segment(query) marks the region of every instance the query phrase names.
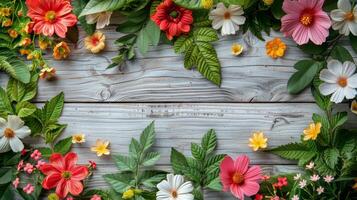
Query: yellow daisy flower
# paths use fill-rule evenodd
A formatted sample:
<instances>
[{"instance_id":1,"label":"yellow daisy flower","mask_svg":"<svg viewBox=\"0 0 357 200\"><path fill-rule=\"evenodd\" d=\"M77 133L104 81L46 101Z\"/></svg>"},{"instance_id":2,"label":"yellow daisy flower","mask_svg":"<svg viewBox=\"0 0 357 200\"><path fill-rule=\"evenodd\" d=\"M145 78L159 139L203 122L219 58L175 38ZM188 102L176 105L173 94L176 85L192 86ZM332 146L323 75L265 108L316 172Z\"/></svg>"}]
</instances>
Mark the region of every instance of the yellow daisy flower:
<instances>
[{"instance_id":1,"label":"yellow daisy flower","mask_svg":"<svg viewBox=\"0 0 357 200\"><path fill-rule=\"evenodd\" d=\"M244 48L243 45L239 44L233 44L231 48L231 51L234 56L238 56L239 55L243 52Z\"/></svg>"},{"instance_id":2,"label":"yellow daisy flower","mask_svg":"<svg viewBox=\"0 0 357 200\"><path fill-rule=\"evenodd\" d=\"M312 123L308 126L310 127L305 128L303 132L304 134L304 138L302 139L307 140L316 140L317 136L320 134L322 125L321 124L319 121L318 123L314 124L316 123Z\"/></svg>"},{"instance_id":3,"label":"yellow daisy flower","mask_svg":"<svg viewBox=\"0 0 357 200\"><path fill-rule=\"evenodd\" d=\"M76 134L72 135L72 142L73 144L78 143L78 144L80 143L84 143L85 141L85 134L79 133L80 134Z\"/></svg>"},{"instance_id":4,"label":"yellow daisy flower","mask_svg":"<svg viewBox=\"0 0 357 200\"><path fill-rule=\"evenodd\" d=\"M357 113L357 101L355 100L354 100L351 105L351 112L355 113L356 115Z\"/></svg>"},{"instance_id":5,"label":"yellow daisy flower","mask_svg":"<svg viewBox=\"0 0 357 200\"><path fill-rule=\"evenodd\" d=\"M207 9L211 9L213 6L213 2L214 4L213 0L201 0L201 4L203 8Z\"/></svg>"},{"instance_id":6,"label":"yellow daisy flower","mask_svg":"<svg viewBox=\"0 0 357 200\"><path fill-rule=\"evenodd\" d=\"M287 47L285 43L279 38L276 38L272 40L267 42L266 45L266 51L267 55L268 55L272 58L277 59L275 58L283 57L285 53Z\"/></svg>"},{"instance_id":7,"label":"yellow daisy flower","mask_svg":"<svg viewBox=\"0 0 357 200\"><path fill-rule=\"evenodd\" d=\"M249 142L249 147L250 147L254 150L252 151L256 151L261 148L262 149L266 148L267 146L267 142L268 140L265 136L264 138L264 133L260 131L258 132L254 132L252 136L249 140L250 144Z\"/></svg>"},{"instance_id":8,"label":"yellow daisy flower","mask_svg":"<svg viewBox=\"0 0 357 200\"><path fill-rule=\"evenodd\" d=\"M103 141L99 139L96 142L95 146L91 147L91 151L96 153L98 157L102 156L104 153L104 155L108 155L110 154L110 150L108 149L109 143L109 141Z\"/></svg>"}]
</instances>

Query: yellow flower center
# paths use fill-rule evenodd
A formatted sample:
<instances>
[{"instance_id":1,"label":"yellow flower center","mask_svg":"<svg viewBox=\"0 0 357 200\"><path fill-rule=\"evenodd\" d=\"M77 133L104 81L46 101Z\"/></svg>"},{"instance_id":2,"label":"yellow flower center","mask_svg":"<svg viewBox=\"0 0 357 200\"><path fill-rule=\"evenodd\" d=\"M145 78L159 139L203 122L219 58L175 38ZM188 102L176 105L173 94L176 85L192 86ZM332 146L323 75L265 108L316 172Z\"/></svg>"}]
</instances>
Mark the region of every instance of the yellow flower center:
<instances>
[{"instance_id":1,"label":"yellow flower center","mask_svg":"<svg viewBox=\"0 0 357 200\"><path fill-rule=\"evenodd\" d=\"M171 192L171 196L174 198L177 198L178 196L178 194L176 190L172 190Z\"/></svg>"},{"instance_id":2,"label":"yellow flower center","mask_svg":"<svg viewBox=\"0 0 357 200\"><path fill-rule=\"evenodd\" d=\"M75 136L74 135L74 139L78 142L82 140L82 137L79 135Z\"/></svg>"},{"instance_id":3,"label":"yellow flower center","mask_svg":"<svg viewBox=\"0 0 357 200\"><path fill-rule=\"evenodd\" d=\"M345 20L349 21L353 21L354 19L355 18L353 13L351 12L347 12L349 13L346 13L344 17L345 19Z\"/></svg>"},{"instance_id":4,"label":"yellow flower center","mask_svg":"<svg viewBox=\"0 0 357 200\"><path fill-rule=\"evenodd\" d=\"M224 15L224 19L226 19L226 20L231 18L231 14L229 12L225 12Z\"/></svg>"},{"instance_id":5,"label":"yellow flower center","mask_svg":"<svg viewBox=\"0 0 357 200\"><path fill-rule=\"evenodd\" d=\"M343 87L343 88L347 86L348 82L346 77L340 77L337 82L339 86Z\"/></svg>"},{"instance_id":6,"label":"yellow flower center","mask_svg":"<svg viewBox=\"0 0 357 200\"><path fill-rule=\"evenodd\" d=\"M64 171L61 175L63 178L67 180L71 178L72 175L71 172L67 171Z\"/></svg>"},{"instance_id":7,"label":"yellow flower center","mask_svg":"<svg viewBox=\"0 0 357 200\"><path fill-rule=\"evenodd\" d=\"M309 13L304 13L300 18L300 22L305 26L310 26L312 24L313 20L313 15L312 15Z\"/></svg>"},{"instance_id":8,"label":"yellow flower center","mask_svg":"<svg viewBox=\"0 0 357 200\"><path fill-rule=\"evenodd\" d=\"M56 12L54 11L49 11L47 12L46 12L45 16L45 20L48 22L53 22L56 18Z\"/></svg>"},{"instance_id":9,"label":"yellow flower center","mask_svg":"<svg viewBox=\"0 0 357 200\"><path fill-rule=\"evenodd\" d=\"M354 101L351 106L352 111L357 111L357 102L355 101Z\"/></svg>"},{"instance_id":10,"label":"yellow flower center","mask_svg":"<svg viewBox=\"0 0 357 200\"><path fill-rule=\"evenodd\" d=\"M7 138L13 138L15 136L15 132L11 129L10 128L6 128L4 131L4 136Z\"/></svg>"},{"instance_id":11,"label":"yellow flower center","mask_svg":"<svg viewBox=\"0 0 357 200\"><path fill-rule=\"evenodd\" d=\"M244 182L244 177L241 173L237 172L235 172L232 178L233 183L238 184L240 184Z\"/></svg>"}]
</instances>

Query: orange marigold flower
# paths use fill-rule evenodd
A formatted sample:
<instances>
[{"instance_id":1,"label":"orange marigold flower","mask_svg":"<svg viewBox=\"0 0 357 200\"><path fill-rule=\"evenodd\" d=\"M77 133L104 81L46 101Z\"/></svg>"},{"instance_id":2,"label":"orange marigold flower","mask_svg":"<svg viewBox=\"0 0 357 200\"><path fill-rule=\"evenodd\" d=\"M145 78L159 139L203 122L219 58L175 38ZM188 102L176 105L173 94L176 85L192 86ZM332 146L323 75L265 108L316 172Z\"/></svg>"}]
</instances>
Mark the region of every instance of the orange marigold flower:
<instances>
[{"instance_id":1,"label":"orange marigold flower","mask_svg":"<svg viewBox=\"0 0 357 200\"><path fill-rule=\"evenodd\" d=\"M17 31L13 29L9 29L8 32L8 33L11 38L17 38L18 36L18 32Z\"/></svg>"},{"instance_id":2,"label":"orange marigold flower","mask_svg":"<svg viewBox=\"0 0 357 200\"><path fill-rule=\"evenodd\" d=\"M64 59L67 58L70 53L70 49L67 43L63 41L59 43L54 47L53 52L53 57L58 60Z\"/></svg>"},{"instance_id":3,"label":"orange marigold flower","mask_svg":"<svg viewBox=\"0 0 357 200\"><path fill-rule=\"evenodd\" d=\"M49 44L49 42L45 40L40 40L39 39L38 44L41 50L46 50L48 48Z\"/></svg>"},{"instance_id":4,"label":"orange marigold flower","mask_svg":"<svg viewBox=\"0 0 357 200\"><path fill-rule=\"evenodd\" d=\"M98 31L92 35L85 38L85 45L86 49L90 50L93 53L98 53L105 48L105 36L102 32Z\"/></svg>"},{"instance_id":5,"label":"orange marigold flower","mask_svg":"<svg viewBox=\"0 0 357 200\"><path fill-rule=\"evenodd\" d=\"M285 53L287 47L285 43L279 38L276 38L272 40L267 42L266 45L266 54L275 59L281 57L283 57Z\"/></svg>"},{"instance_id":6,"label":"orange marigold flower","mask_svg":"<svg viewBox=\"0 0 357 200\"><path fill-rule=\"evenodd\" d=\"M2 24L3 27L10 27L13 23L11 19L7 19L3 21Z\"/></svg>"},{"instance_id":7,"label":"orange marigold flower","mask_svg":"<svg viewBox=\"0 0 357 200\"><path fill-rule=\"evenodd\" d=\"M31 53L31 51L27 49L20 49L19 52L21 55L27 55Z\"/></svg>"},{"instance_id":8,"label":"orange marigold flower","mask_svg":"<svg viewBox=\"0 0 357 200\"><path fill-rule=\"evenodd\" d=\"M20 44L22 46L27 46L31 44L32 42L33 41L29 38L26 38L22 39L22 40Z\"/></svg>"},{"instance_id":9,"label":"orange marigold flower","mask_svg":"<svg viewBox=\"0 0 357 200\"><path fill-rule=\"evenodd\" d=\"M56 73L56 69L51 67L47 67L42 69L41 70L41 71L39 75L41 79L45 79L49 80L53 78L54 76L55 78Z\"/></svg>"}]
</instances>

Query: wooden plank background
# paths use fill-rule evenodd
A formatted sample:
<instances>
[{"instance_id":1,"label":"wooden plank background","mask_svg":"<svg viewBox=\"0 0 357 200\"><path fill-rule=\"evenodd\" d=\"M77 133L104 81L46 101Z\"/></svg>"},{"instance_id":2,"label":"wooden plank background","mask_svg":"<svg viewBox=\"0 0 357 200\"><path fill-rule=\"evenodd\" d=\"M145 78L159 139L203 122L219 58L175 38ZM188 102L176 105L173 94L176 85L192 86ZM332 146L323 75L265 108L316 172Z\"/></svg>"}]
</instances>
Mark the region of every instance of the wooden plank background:
<instances>
[{"instance_id":1,"label":"wooden plank background","mask_svg":"<svg viewBox=\"0 0 357 200\"><path fill-rule=\"evenodd\" d=\"M113 43L120 36L112 26L104 29L107 39L107 49L102 53L94 55L85 50L83 44L84 32L80 32L80 40L68 60L56 61L51 59L51 52L46 56L57 70L58 80L50 82L40 80L39 93L34 102L41 104L61 91L65 93L65 106L61 122L69 124L63 137L82 132L87 135L87 143L74 146L74 151L79 152L80 162L86 163L88 159L98 162L98 170L91 182L90 187L108 187L101 175L117 170L110 157L97 158L89 149L97 138L110 140L112 153L127 153L130 137L138 137L141 132L151 121L155 120L157 138L154 148L162 154L157 168L171 171L169 163L170 148L174 147L189 155L190 142L198 142L204 133L211 128L216 130L218 137L218 152L236 156L243 153L250 156L252 163L262 165L266 174L278 172L296 170L295 163L270 154L261 152L255 153L248 146L248 139L253 131L264 131L269 138L269 146L272 147L298 140L303 130L311 121L312 112L320 112L308 89L299 95L288 95L286 87L287 81L294 71L293 66L295 62L307 56L301 52L291 40L283 38L288 47L286 56L282 59L273 60L265 55L265 42L259 41L251 35L225 37L215 44L222 66L223 83L220 88L207 81L196 71L184 70L182 57L174 53L171 46L164 45L151 48L146 56L138 55L137 59L120 68L105 70L110 63L110 58L116 55L116 48ZM231 45L236 42L244 44L246 52L240 57L233 57L230 52ZM206 193L207 199L231 199L229 194ZM350 113L351 119L347 126L357 128L356 117ZM5 86L7 79L5 74L0 74L0 85ZM268 41L274 37L282 37L278 32L265 37ZM342 105L342 109L347 109L347 105ZM28 141L37 144L36 140Z\"/></svg>"}]
</instances>

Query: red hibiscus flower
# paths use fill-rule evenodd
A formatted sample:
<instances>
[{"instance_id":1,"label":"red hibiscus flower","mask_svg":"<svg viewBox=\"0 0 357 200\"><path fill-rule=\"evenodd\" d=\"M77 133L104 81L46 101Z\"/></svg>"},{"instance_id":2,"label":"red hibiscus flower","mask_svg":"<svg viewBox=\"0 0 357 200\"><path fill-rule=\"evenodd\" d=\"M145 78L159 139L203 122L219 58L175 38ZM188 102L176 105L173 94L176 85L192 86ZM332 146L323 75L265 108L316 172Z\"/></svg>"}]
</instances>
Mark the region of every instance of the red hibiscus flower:
<instances>
[{"instance_id":1,"label":"red hibiscus flower","mask_svg":"<svg viewBox=\"0 0 357 200\"><path fill-rule=\"evenodd\" d=\"M175 4L174 4L172 0L166 0L160 4L156 9L156 12L151 17L151 18L160 28L162 30L166 32L166 35L169 40L172 40L174 36L178 36L182 34L183 33L188 33L190 30L190 26L193 22L192 11L181 7Z\"/></svg>"},{"instance_id":2,"label":"red hibiscus flower","mask_svg":"<svg viewBox=\"0 0 357 200\"><path fill-rule=\"evenodd\" d=\"M65 38L66 33L67 31L67 27L73 26L76 24L77 20L76 16L71 13L73 7L70 5L70 1L64 0L26 0L26 4L29 10L27 15L31 18L34 23L33 29L37 35L41 33L46 36L52 36L54 33L61 38Z\"/></svg>"},{"instance_id":3,"label":"red hibiscus flower","mask_svg":"<svg viewBox=\"0 0 357 200\"><path fill-rule=\"evenodd\" d=\"M75 196L80 194L83 189L83 185L81 181L86 178L89 172L87 167L83 166L76 165L77 159L77 153L70 152L64 157L60 154L56 153L52 154L50 158L50 163L45 163L40 169L42 173L46 175L45 179L44 179L42 184L43 188L48 190L56 187L56 194L61 198L66 197L68 193Z\"/></svg>"}]
</instances>

